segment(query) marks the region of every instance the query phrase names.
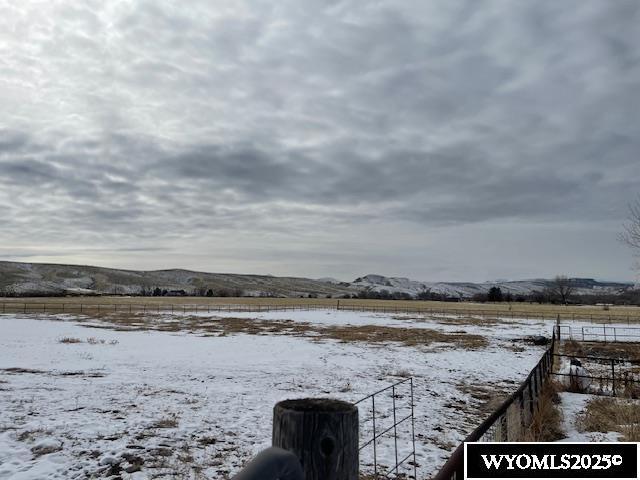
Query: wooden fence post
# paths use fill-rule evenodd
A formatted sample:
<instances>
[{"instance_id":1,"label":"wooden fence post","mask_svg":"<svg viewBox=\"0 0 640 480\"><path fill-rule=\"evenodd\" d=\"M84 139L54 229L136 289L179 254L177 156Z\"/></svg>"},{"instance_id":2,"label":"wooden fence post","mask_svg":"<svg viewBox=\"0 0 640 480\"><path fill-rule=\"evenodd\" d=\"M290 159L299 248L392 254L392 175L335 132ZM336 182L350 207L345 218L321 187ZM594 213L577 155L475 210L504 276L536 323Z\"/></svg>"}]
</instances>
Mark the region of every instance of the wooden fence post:
<instances>
[{"instance_id":1,"label":"wooden fence post","mask_svg":"<svg viewBox=\"0 0 640 480\"><path fill-rule=\"evenodd\" d=\"M274 406L272 445L293 452L301 463L306 480L358 480L359 470L358 430L359 426L357 407L351 403L332 399L298 399L281 401Z\"/></svg>"}]
</instances>

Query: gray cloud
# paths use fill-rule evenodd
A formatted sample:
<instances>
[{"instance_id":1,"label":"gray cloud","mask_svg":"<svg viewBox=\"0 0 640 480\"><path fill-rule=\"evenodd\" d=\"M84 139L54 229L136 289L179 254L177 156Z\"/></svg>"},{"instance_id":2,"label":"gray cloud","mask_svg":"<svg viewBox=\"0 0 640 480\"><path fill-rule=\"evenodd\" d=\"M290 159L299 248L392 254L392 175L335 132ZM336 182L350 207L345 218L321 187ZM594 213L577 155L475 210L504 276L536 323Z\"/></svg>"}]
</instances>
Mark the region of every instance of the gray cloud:
<instances>
[{"instance_id":1,"label":"gray cloud","mask_svg":"<svg viewBox=\"0 0 640 480\"><path fill-rule=\"evenodd\" d=\"M454 232L477 232L478 226L508 225L507 231L520 239L525 224L557 229L571 260L549 263L569 273L630 277L612 226L623 221L626 203L637 194L640 175L640 52L640 7L635 0L538 2L448 0L440 2L265 2L258 0L212 4L203 0L182 7L163 2L139 0L132 2L87 2L73 6L0 3L0 58L4 59L0 93L3 109L0 127L0 242L10 251L45 259L61 250L71 260L150 266L155 251L174 252L175 265L215 270L223 255L227 270L259 269L302 275L355 275L371 271L412 274L424 278L461 275L459 267L441 259L450 255L444 240ZM610 271L592 271L588 253L595 243L584 246L584 259L575 256L575 231L612 231L610 240L592 236L600 251L613 251ZM478 241L469 233L466 242L468 280L494 272L470 265ZM540 261L534 258L511 275L530 276ZM276 263L286 250L296 253L296 268ZM346 270L335 273L311 261L299 262L305 255L322 258L326 265ZM361 242L374 232L377 244L363 255ZM409 258L387 252L409 248L418 256ZM427 253L408 237L439 247ZM126 252L148 253L148 258L131 258Z\"/></svg>"}]
</instances>

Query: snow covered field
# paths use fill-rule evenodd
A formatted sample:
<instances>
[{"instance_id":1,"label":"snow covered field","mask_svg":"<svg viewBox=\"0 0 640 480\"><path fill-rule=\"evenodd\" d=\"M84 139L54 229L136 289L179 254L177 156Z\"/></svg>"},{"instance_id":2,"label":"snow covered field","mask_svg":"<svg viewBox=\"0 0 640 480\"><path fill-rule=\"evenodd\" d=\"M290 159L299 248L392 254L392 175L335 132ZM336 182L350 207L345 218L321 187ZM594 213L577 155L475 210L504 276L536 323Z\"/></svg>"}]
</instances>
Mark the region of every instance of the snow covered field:
<instances>
[{"instance_id":1,"label":"snow covered field","mask_svg":"<svg viewBox=\"0 0 640 480\"><path fill-rule=\"evenodd\" d=\"M328 396L354 401L409 376L414 376L416 448L419 478L436 471L452 450L484 416L483 404L499 393L511 393L538 360L543 349L521 340L528 335L550 335L552 323L520 320L488 321L448 317L435 319L414 315L391 315L328 311L308 311L182 315L136 315L129 319L62 315L0 315L0 479L73 478L106 477L117 474L124 479L169 478L224 478L236 472L248 458L270 444L272 408L276 402L288 398ZM379 464L393 465L393 452L388 441L378 447ZM379 402L380 427L390 420L390 397ZM360 413L362 424L361 441L370 434L366 403ZM377 334L389 327L403 333L389 342ZM406 455L410 439L402 435L398 446ZM362 451L363 466L371 463L371 451ZM403 390L399 404L408 405L407 392Z\"/></svg>"}]
</instances>

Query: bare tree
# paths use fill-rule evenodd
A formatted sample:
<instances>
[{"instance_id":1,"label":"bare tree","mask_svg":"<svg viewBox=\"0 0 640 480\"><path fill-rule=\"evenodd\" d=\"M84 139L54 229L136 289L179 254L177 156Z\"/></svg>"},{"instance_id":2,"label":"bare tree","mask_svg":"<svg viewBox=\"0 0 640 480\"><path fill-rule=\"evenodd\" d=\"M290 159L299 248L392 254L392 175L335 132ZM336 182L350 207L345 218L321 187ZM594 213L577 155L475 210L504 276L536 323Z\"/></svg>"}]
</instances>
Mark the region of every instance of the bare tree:
<instances>
[{"instance_id":1,"label":"bare tree","mask_svg":"<svg viewBox=\"0 0 640 480\"><path fill-rule=\"evenodd\" d=\"M562 303L566 305L569 298L573 292L574 288L573 281L565 275L559 275L554 278L551 288L556 297L558 297Z\"/></svg>"},{"instance_id":2,"label":"bare tree","mask_svg":"<svg viewBox=\"0 0 640 480\"><path fill-rule=\"evenodd\" d=\"M640 194L634 202L629 205L629 210L628 221L623 226L623 231L620 235L620 240L631 248L636 255L640 257ZM637 268L640 269L640 263Z\"/></svg>"}]
</instances>

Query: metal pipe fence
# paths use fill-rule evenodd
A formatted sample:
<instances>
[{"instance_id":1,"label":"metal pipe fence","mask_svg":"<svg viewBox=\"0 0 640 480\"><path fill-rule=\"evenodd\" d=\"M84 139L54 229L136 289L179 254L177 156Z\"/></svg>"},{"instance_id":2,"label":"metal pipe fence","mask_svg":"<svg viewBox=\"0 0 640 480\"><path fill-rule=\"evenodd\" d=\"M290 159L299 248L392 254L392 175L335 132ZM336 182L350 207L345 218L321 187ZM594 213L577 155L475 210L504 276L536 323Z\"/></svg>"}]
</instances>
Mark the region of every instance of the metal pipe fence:
<instances>
[{"instance_id":1,"label":"metal pipe fence","mask_svg":"<svg viewBox=\"0 0 640 480\"><path fill-rule=\"evenodd\" d=\"M366 430L369 437L360 444L359 449L361 453L367 447L372 448L373 460L373 471L374 479L385 478L411 478L417 480L417 469L415 439L414 404L414 391L413 378L409 377L362 398L354 403L363 407L365 414L362 429ZM394 465L390 467L382 464L379 450L381 446L393 449L393 461ZM383 406L380 398L391 395L391 414L386 415L382 412ZM407 448L403 451L397 443L402 440L398 429L403 426L407 426L406 433L408 438L403 438ZM391 416L392 424L384 424L380 422L387 416ZM404 405L404 412L399 402L399 400L407 399L409 403ZM385 440L393 440L392 445L385 445ZM365 407L368 402L370 407ZM366 426L371 425L371 430Z\"/></svg>"},{"instance_id":2,"label":"metal pipe fence","mask_svg":"<svg viewBox=\"0 0 640 480\"><path fill-rule=\"evenodd\" d=\"M636 327L632 327L608 326L604 325L600 326L583 326L579 327L568 325L560 325L560 333L565 340L572 340L586 342L640 342L640 328Z\"/></svg>"},{"instance_id":3,"label":"metal pipe fence","mask_svg":"<svg viewBox=\"0 0 640 480\"><path fill-rule=\"evenodd\" d=\"M463 441L456 449L440 471L434 476L434 480L462 480L464 476L464 442L494 442L521 441L534 416L540 396L554 365L554 352L556 344L556 329L554 329L551 344L531 371L525 380L511 396L470 434Z\"/></svg>"},{"instance_id":4,"label":"metal pipe fence","mask_svg":"<svg viewBox=\"0 0 640 480\"><path fill-rule=\"evenodd\" d=\"M576 355L555 353L554 357L564 364L551 374L567 386L570 391L616 396L622 396L636 398L640 397L640 361L631 359L604 357L584 355Z\"/></svg>"},{"instance_id":5,"label":"metal pipe fence","mask_svg":"<svg viewBox=\"0 0 640 480\"><path fill-rule=\"evenodd\" d=\"M578 379L587 379L595 393L610 395L640 396L640 370L637 366L640 361L583 355L560 354L555 351L560 339L590 342L640 342L640 328L626 327L596 326L575 327L557 324L554 329L551 344L527 378L513 394L461 443L433 480L462 480L464 476L464 442L499 441L521 441L525 432L533 417L542 388L551 376L558 378L568 378L570 384L575 384ZM568 369L565 373L559 364L566 358L580 361L580 367L585 370Z\"/></svg>"}]
</instances>

